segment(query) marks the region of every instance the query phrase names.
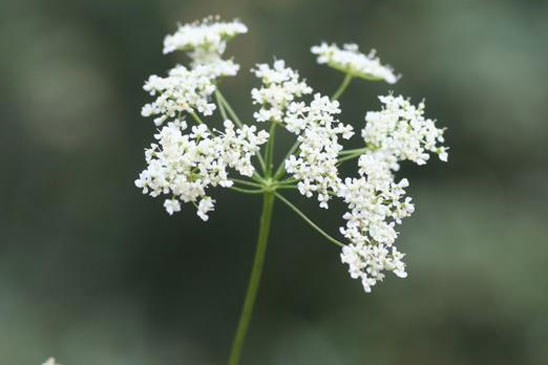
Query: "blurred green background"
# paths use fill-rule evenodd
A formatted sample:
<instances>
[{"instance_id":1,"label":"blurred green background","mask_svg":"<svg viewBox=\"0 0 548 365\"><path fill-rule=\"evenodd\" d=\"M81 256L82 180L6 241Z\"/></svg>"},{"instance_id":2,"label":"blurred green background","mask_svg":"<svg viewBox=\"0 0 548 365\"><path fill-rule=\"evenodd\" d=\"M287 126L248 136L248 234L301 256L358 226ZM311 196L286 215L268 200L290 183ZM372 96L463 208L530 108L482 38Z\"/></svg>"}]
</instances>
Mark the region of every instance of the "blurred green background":
<instances>
[{"instance_id":1,"label":"blurred green background","mask_svg":"<svg viewBox=\"0 0 548 365\"><path fill-rule=\"evenodd\" d=\"M418 211L402 226L399 244L407 256L409 276L405 281L390 277L367 296L358 282L350 279L338 256L339 252L282 205L277 204L263 281L243 358L243 364L424 364L548 364L548 51L548 1L537 0L493 1L461 0L295 1L285 0L191 1L95 0L5 0L0 3L0 166L0 364L38 364L53 354L64 365L224 364L240 309L253 254L260 199L220 191L215 194L219 206L205 225L187 205L180 214L170 217L163 210L161 200L143 196L132 184L144 164L143 148L151 142L154 125L140 116L140 107L149 98L140 88L148 74L164 72L181 57L161 55L162 36L175 30L175 24L219 13L226 19L238 17L249 26L250 32L230 43L228 52L242 67L239 77L224 81L223 91L244 116L251 116L249 89L256 83L247 70L255 63L283 57L319 90L330 94L343 76L316 63L308 48L320 41L357 42L364 51L373 48L404 77L394 86L355 81L342 99L345 120L362 126L365 110L379 108L375 96L392 89L416 100L426 97L428 114L449 128L450 161L446 166L434 160L428 168L404 168ZM337 233L341 210L321 211L314 202L292 195L301 207L330 232Z\"/></svg>"}]
</instances>

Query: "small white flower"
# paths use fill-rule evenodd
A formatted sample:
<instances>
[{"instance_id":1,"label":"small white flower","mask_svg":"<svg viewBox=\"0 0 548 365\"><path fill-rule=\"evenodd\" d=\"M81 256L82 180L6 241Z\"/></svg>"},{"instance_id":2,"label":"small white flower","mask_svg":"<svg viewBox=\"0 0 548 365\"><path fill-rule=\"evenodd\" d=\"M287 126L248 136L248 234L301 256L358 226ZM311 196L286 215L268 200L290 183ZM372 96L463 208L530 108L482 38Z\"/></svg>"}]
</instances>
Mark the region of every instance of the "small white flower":
<instances>
[{"instance_id":1,"label":"small white flower","mask_svg":"<svg viewBox=\"0 0 548 365\"><path fill-rule=\"evenodd\" d=\"M176 199L166 199L164 202L164 207L169 215L171 215L176 212L179 212L181 209L180 202Z\"/></svg>"},{"instance_id":2,"label":"small white flower","mask_svg":"<svg viewBox=\"0 0 548 365\"><path fill-rule=\"evenodd\" d=\"M41 365L62 365L58 363L57 363L53 357L51 357L45 362Z\"/></svg>"},{"instance_id":3,"label":"small white flower","mask_svg":"<svg viewBox=\"0 0 548 365\"><path fill-rule=\"evenodd\" d=\"M357 44L345 44L342 49L335 44L329 45L325 42L317 46L311 48L312 53L318 55L317 60L318 64L326 64L331 67L353 76L369 80L382 80L392 84L398 81L399 76L395 75L393 69L389 66L381 64L380 60L376 55L375 49L366 55L360 52Z\"/></svg>"},{"instance_id":4,"label":"small white flower","mask_svg":"<svg viewBox=\"0 0 548 365\"><path fill-rule=\"evenodd\" d=\"M215 201L209 197L204 197L200 202L198 206L198 209L197 214L203 221L207 221L209 217L208 217L207 213L215 208L214 207L214 203Z\"/></svg>"}]
</instances>

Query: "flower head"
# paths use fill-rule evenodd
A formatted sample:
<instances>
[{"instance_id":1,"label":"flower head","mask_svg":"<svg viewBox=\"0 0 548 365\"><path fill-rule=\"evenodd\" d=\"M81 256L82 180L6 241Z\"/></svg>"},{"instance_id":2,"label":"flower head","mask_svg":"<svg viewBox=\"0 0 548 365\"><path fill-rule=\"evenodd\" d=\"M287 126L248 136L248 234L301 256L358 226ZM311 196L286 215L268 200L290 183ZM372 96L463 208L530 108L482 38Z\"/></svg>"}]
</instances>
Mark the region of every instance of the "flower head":
<instances>
[{"instance_id":1,"label":"flower head","mask_svg":"<svg viewBox=\"0 0 548 365\"><path fill-rule=\"evenodd\" d=\"M247 32L247 27L238 21L226 22L211 17L198 22L179 26L178 30L164 39L164 54L179 50L186 52L191 61L188 66L177 65L164 77L151 75L143 87L155 99L142 107L142 116L153 117L158 129L155 140L145 152L146 166L135 181L136 186L152 197L163 196L165 211L171 215L180 211L183 203L191 203L202 220L207 221L216 204L211 192L216 186L250 194L265 194L265 212L272 208L270 197L274 195L287 204L330 241L342 247L339 259L348 266L350 277L360 280L366 293L390 272L401 278L407 277L403 254L397 249L398 227L415 210L411 197L407 196L408 179L395 178L401 162L410 161L420 165L426 164L432 154L437 154L440 160L447 161L447 149L444 145L444 130L437 127L435 121L424 116L424 102L414 106L409 99L391 94L379 97L382 109L367 112L361 134L362 148L343 150L343 142L354 135L354 128L340 120L341 106L337 100L353 77L386 82L392 84L399 78L390 66L383 65L373 51L366 55L360 52L356 44L346 44L341 48L334 44L323 43L310 49L319 62L346 73L344 81L331 98L313 90L297 71L286 65L285 60L276 60L271 64L257 64L251 71L260 81L260 85L251 90L252 103L259 106L253 117L258 124L269 125L273 135L242 122L217 87L219 78L236 75L240 67L231 60L222 58L228 41L235 36ZM346 207L340 232L347 243L342 243L319 228L292 204L279 194L278 189L296 189L307 198L316 197L321 208L328 208L331 199L340 199ZM275 170L274 135L282 127L297 140ZM357 158L357 176L344 177L339 168L342 163ZM214 117L217 106L222 119L215 124L218 128L208 127L206 118ZM256 171L251 159L257 156L263 172ZM260 153L261 146L269 141L263 157ZM247 180L233 177L235 173L251 179ZM263 218L260 224L268 224L270 218ZM186 123L189 115L196 124ZM212 99L214 92L217 104Z\"/></svg>"},{"instance_id":2,"label":"flower head","mask_svg":"<svg viewBox=\"0 0 548 365\"><path fill-rule=\"evenodd\" d=\"M312 88L307 85L305 81L300 79L298 72L286 66L284 60L278 60L274 62L272 67L267 64L258 64L252 71L257 78L261 79L262 85L260 88L253 88L251 92L253 103L261 106L260 110L253 115L258 122L275 121L281 121L285 111L290 103L297 98L312 92Z\"/></svg>"},{"instance_id":3,"label":"flower head","mask_svg":"<svg viewBox=\"0 0 548 365\"><path fill-rule=\"evenodd\" d=\"M409 100L401 96L386 95L388 96L378 96L384 108L380 111L368 112L365 118L367 123L362 132L362 136L367 144L371 145L400 161L409 160L419 165L425 164L429 158L429 152L437 154L442 161L447 161L447 149L437 144L444 142L443 129L436 128L435 121L424 117L424 103L422 102L417 106L412 105Z\"/></svg>"},{"instance_id":4,"label":"flower head","mask_svg":"<svg viewBox=\"0 0 548 365\"><path fill-rule=\"evenodd\" d=\"M313 92L312 88L307 85L305 81L300 79L298 72L286 66L284 60L276 60L272 66L265 64L260 64L252 71L262 82L261 87L252 89L252 98L254 103L261 105L260 110L253 115L258 122L272 121L278 123L297 136L299 147L297 153L289 156L285 162L285 168L298 182L298 189L301 194L307 197L311 197L316 194L321 207L327 208L332 193L336 191L341 181L338 175L337 162L338 154L342 149L339 138L348 139L354 134L351 126L340 122L336 116L341 112L339 102L317 93L310 102L306 102L303 97Z\"/></svg>"},{"instance_id":5,"label":"flower head","mask_svg":"<svg viewBox=\"0 0 548 365\"><path fill-rule=\"evenodd\" d=\"M176 50L190 51L190 55L195 57L199 54L215 54L220 55L224 53L227 41L239 34L247 33L247 27L236 19L230 22L221 22L218 17L209 17L200 21L188 24L180 25L175 33L165 37L163 50L164 54L173 52Z\"/></svg>"},{"instance_id":6,"label":"flower head","mask_svg":"<svg viewBox=\"0 0 548 365\"><path fill-rule=\"evenodd\" d=\"M167 213L172 214L181 210L180 202L197 204L198 216L205 222L208 218L207 213L214 208L214 200L206 193L210 187L230 187L233 183L229 177L229 169L233 169L245 176L253 175L254 169L250 159L258 152L260 145L265 143L268 137L268 133L264 131L257 132L255 126L246 126L236 129L234 125L230 120L225 120L223 131L211 131L203 124L191 127L189 134L187 123L183 121L170 122L165 126L154 136L157 142L153 143L145 152L148 167L141 172L135 183L144 193L154 197L161 195L171 196L163 202Z\"/></svg>"},{"instance_id":7,"label":"flower head","mask_svg":"<svg viewBox=\"0 0 548 365\"><path fill-rule=\"evenodd\" d=\"M405 189L409 184L406 178L396 183L394 173L398 170L400 161L410 160L420 165L428 161L430 152L438 154L441 160L447 161L446 148L437 144L443 142L443 130L437 128L433 120L424 118L424 104L412 105L408 99L390 95L379 97L384 109L380 111L366 113L366 123L361 135L368 147L358 160L359 178L347 178L340 187L338 194L348 206L348 210L343 217L347 224L339 230L351 244L344 247L341 256L342 262L349 265L349 272L352 278L360 278L365 291L369 292L374 284L384 278L384 271L392 271L397 277L406 277L405 265L402 261L404 256L394 246L397 236L396 225L401 224L403 218L410 216L415 211L410 197L405 196Z\"/></svg>"},{"instance_id":8,"label":"flower head","mask_svg":"<svg viewBox=\"0 0 548 365\"><path fill-rule=\"evenodd\" d=\"M371 50L367 55L360 52L357 44L345 44L342 49L335 44L330 44L324 43L311 48L312 53L318 55L317 60L318 64L326 64L329 66L352 76L375 81L385 81L391 84L397 82L399 76L395 75L393 69L389 66L381 64L380 60L376 55L376 50Z\"/></svg>"},{"instance_id":9,"label":"flower head","mask_svg":"<svg viewBox=\"0 0 548 365\"><path fill-rule=\"evenodd\" d=\"M167 77L161 77L154 75L150 76L143 88L152 96L157 96L154 101L143 106L141 113L143 117L155 116L154 123L159 126L166 121L175 120L181 112L198 112L206 116L212 114L216 107L209 99L215 90L215 86L214 81L215 77L210 71L210 67L199 66L194 69L189 69L181 65L179 65L170 70Z\"/></svg>"},{"instance_id":10,"label":"flower head","mask_svg":"<svg viewBox=\"0 0 548 365\"><path fill-rule=\"evenodd\" d=\"M342 149L339 138L348 139L354 134L351 125L346 125L338 120L337 116L340 112L339 103L317 93L309 104L293 103L289 108L284 119L284 123L289 131L297 135L297 140L299 144L298 152L287 159L285 163L286 171L292 175L298 182L298 189L301 194L310 198L315 192L322 208L328 208L328 202L331 198L332 193L338 191L341 181L337 166L339 153Z\"/></svg>"}]
</instances>

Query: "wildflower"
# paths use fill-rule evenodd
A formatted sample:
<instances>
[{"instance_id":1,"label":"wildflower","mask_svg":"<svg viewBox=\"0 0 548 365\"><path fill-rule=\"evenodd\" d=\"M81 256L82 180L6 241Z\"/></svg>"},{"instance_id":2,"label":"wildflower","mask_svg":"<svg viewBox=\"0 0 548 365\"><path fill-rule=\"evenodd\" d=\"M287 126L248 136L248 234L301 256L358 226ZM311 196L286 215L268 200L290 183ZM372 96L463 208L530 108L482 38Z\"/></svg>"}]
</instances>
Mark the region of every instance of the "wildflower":
<instances>
[{"instance_id":1,"label":"wildflower","mask_svg":"<svg viewBox=\"0 0 548 365\"><path fill-rule=\"evenodd\" d=\"M312 53L318 55L317 60L318 64L326 64L329 66L352 76L369 80L382 81L393 84L398 80L399 76L395 75L393 69L389 66L381 64L380 60L376 55L376 51L372 50L366 55L360 52L357 44L344 44L342 49L335 44L328 45L324 42L317 46L310 47Z\"/></svg>"},{"instance_id":2,"label":"wildflower","mask_svg":"<svg viewBox=\"0 0 548 365\"><path fill-rule=\"evenodd\" d=\"M135 181L136 186L152 197L164 196L164 209L171 215L182 210L182 202L195 205L197 216L206 222L216 203L210 191L216 187L228 188L250 194L264 194L262 228L269 222L273 196L278 197L333 243L341 246L340 260L348 266L349 275L360 282L367 293L390 272L399 277L407 277L404 255L396 246L399 225L414 212L414 204L405 191L409 184L408 179L395 177L403 161L410 161L418 165L426 164L432 154L437 154L440 160L447 161L447 149L444 144L443 130L437 127L435 121L424 116L425 103L413 105L409 99L391 94L379 97L381 110L367 112L361 134L362 148L344 151L343 142L355 135L352 126L340 121L341 105L337 100L353 77L395 83L399 78L390 66L383 65L374 52L363 55L355 44L345 44L342 48L324 43L310 48L320 64L325 64L347 74L344 81L331 98L313 90L298 72L279 59L270 64L257 64L251 71L260 81L260 85L251 90L251 100L258 107L252 116L257 124L270 126L272 135L254 125L241 122L218 88L219 78L236 75L240 67L230 59L222 59L229 39L247 32L247 27L238 21L222 22L217 18L207 18L199 22L179 26L178 30L164 39L164 54L179 50L190 56L190 65L177 65L164 77L151 75L143 87L155 99L142 107L142 116L153 117L158 129L155 140L145 152L146 167ZM307 198L316 197L321 208L328 208L331 199L340 199L347 207L343 216L344 224L338 229L347 242L342 243L327 234L278 193L276 189L294 189ZM283 128L294 136L295 144L273 172L273 154L276 128ZM341 163L357 158L357 176L343 176L339 168ZM212 128L199 117L212 118L218 107L223 120L214 122L221 128ZM261 230L259 245L266 242L265 230ZM260 147L268 142L263 158ZM255 156L263 171L253 165ZM196 123L187 121L189 115Z\"/></svg>"},{"instance_id":3,"label":"wildflower","mask_svg":"<svg viewBox=\"0 0 548 365\"><path fill-rule=\"evenodd\" d=\"M340 120L341 106L337 99L342 95L353 78L382 81L392 84L399 78L390 66L383 65L373 50L367 55L360 52L356 44L346 44L341 48L334 44L323 43L310 49L319 62L346 73L345 78L332 97L314 91L297 71L287 66L284 60L275 60L272 64L258 63L251 71L260 81L260 85L251 90L251 100L258 107L252 116L257 125L269 127L270 133L258 129L256 125L243 123L218 88L220 78L236 75L240 67L230 59L222 59L227 43L232 38L247 31L247 27L238 21L222 22L217 18L207 18L199 22L179 26L178 30L164 39L164 54L180 49L190 57L189 65L176 65L165 77L150 75L143 88L156 99L144 105L141 112L144 117L153 117L158 130L150 147L145 150L146 167L135 181L136 186L152 197L163 196L165 211L171 215L180 211L183 203L192 203L200 220L207 221L216 204L211 192L215 187L228 188L242 193L263 195L263 205L255 258L249 286L229 362L237 365L255 299L266 250L275 197L287 205L329 241L341 247L340 260L347 266L350 277L361 281L364 291L368 292L390 272L401 279L407 276L404 254L397 249L398 225L416 209L407 193L408 179L395 177L402 161L410 161L420 165L427 164L431 154L437 154L441 161L447 161L447 147L443 146L443 130L436 127L435 121L424 116L424 102L414 106L407 98L392 95L380 96L381 110L367 112L361 134L362 148L344 150L343 143L354 135L354 128ZM321 208L328 208L331 199L339 199L346 207L340 232L346 243L339 241L320 228L280 193L281 189L294 189L307 198L316 197ZM294 136L295 142L278 165L274 158L275 133L282 128ZM357 158L357 176L342 176L340 164ZM260 149L265 144L264 154Z\"/></svg>"}]
</instances>

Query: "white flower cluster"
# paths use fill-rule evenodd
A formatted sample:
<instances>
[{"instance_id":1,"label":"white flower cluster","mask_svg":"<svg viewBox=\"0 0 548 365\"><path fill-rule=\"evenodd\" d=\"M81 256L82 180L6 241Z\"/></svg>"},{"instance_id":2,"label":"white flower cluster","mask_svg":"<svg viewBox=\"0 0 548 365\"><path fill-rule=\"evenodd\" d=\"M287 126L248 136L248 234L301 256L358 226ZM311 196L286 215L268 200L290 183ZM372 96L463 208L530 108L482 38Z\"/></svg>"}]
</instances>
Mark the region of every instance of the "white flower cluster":
<instances>
[{"instance_id":1,"label":"white flower cluster","mask_svg":"<svg viewBox=\"0 0 548 365\"><path fill-rule=\"evenodd\" d=\"M436 144L444 142L443 129L438 129L433 120L424 118L424 111L425 105L421 102L417 107L411 104L409 100L401 96L379 96L384 108L380 111L368 112L365 118L367 123L361 134L366 143L382 151L387 152L398 160L410 160L419 165L425 164L429 158L428 152L437 153L441 161L447 161L448 156L446 148Z\"/></svg>"},{"instance_id":2,"label":"white flower cluster","mask_svg":"<svg viewBox=\"0 0 548 365\"><path fill-rule=\"evenodd\" d=\"M219 17L209 17L200 21L188 24L180 25L175 33L165 37L163 51L165 54L173 52L176 50L191 51L200 50L220 55L225 52L227 41L239 34L247 33L247 29L246 25L236 20L229 22L224 22L220 21Z\"/></svg>"},{"instance_id":3,"label":"white flower cluster","mask_svg":"<svg viewBox=\"0 0 548 365\"><path fill-rule=\"evenodd\" d=\"M398 234L394 227L415 211L410 197L405 197L405 189L408 185L407 178L395 183L394 171L398 170L400 161L409 160L421 165L429 159L428 151L438 154L441 160L447 161L446 148L436 144L443 141L443 130L437 128L432 120L424 118L424 103L415 108L407 99L390 95L378 97L385 107L380 111L366 113L367 124L362 131L362 135L368 147L368 151L361 155L358 162L360 178L347 178L339 191L339 195L348 205L349 211L343 216L346 221L346 226L341 228L341 233L351 242L342 249L341 261L349 265L349 272L352 278L360 278L366 292L371 291L371 287L384 278L384 271L391 271L399 277L406 277L405 266L402 260L404 255L397 250L394 244Z\"/></svg>"},{"instance_id":4,"label":"white flower cluster","mask_svg":"<svg viewBox=\"0 0 548 365\"><path fill-rule=\"evenodd\" d=\"M164 43L164 53L168 53L178 50L186 51L192 60L190 69L179 64L169 71L167 77L162 77L155 75L150 76L144 86L144 90L157 97L153 102L144 105L141 113L144 117L155 116L154 123L159 126L167 120L174 120L182 111L191 112L197 111L205 116L211 115L216 108L215 104L210 102L210 98L215 90L215 82L217 78L224 76L235 76L240 67L231 60L225 60L221 58L226 46L227 41L238 34L247 32L247 27L238 21L228 22L214 22L215 18L207 18L200 22L180 26L176 33L166 36Z\"/></svg>"},{"instance_id":5,"label":"white flower cluster","mask_svg":"<svg viewBox=\"0 0 548 365\"><path fill-rule=\"evenodd\" d=\"M175 120L182 111L191 112L197 111L206 116L211 115L215 109L215 104L210 102L210 97L215 90L214 77L211 77L210 66L198 66L193 69L188 69L180 64L169 71L168 77L163 78L155 75L150 76L144 86L144 90L148 92L152 96L157 96L156 100L143 106L141 113L144 117L156 116L153 122L158 126L168 120Z\"/></svg>"},{"instance_id":6,"label":"white flower cluster","mask_svg":"<svg viewBox=\"0 0 548 365\"><path fill-rule=\"evenodd\" d=\"M341 183L337 169L338 155L343 148L339 141L339 135L344 139L349 139L353 134L352 126L343 124L336 119L336 115L340 113L339 103L319 94L315 94L309 105L295 102L289 106L285 121L288 130L298 135L299 149L298 153L289 157L285 162L286 171L292 174L298 181L299 192L306 197L311 197L315 192L322 208L328 208L328 202L331 198L330 193L336 193Z\"/></svg>"},{"instance_id":7,"label":"white flower cluster","mask_svg":"<svg viewBox=\"0 0 548 365\"><path fill-rule=\"evenodd\" d=\"M280 183L280 174L271 174L271 165L265 168L265 180L258 179L247 185L264 188L253 191L234 186L243 192L256 193L294 186L307 198L315 196L324 209L333 197L340 198L349 208L343 216L346 224L339 230L348 242L343 248L340 256L343 263L347 264L352 278L360 279L366 293L390 271L399 277L406 277L404 255L394 246L398 235L396 226L415 211L411 198L406 196L407 178L397 181L395 175L402 161L411 161L419 165L426 164L432 154L437 154L440 160L447 161L447 148L443 146L443 129L436 128L435 121L424 117L424 102L415 106L402 96L380 96L381 110L366 112L366 123L361 132L365 148L344 151L340 141L353 137L353 127L338 120L341 111L339 102L314 91L299 74L282 60L276 60L271 64L259 64L250 71L262 82L260 86L251 90L252 101L259 109L252 115L258 123L272 123L272 131L279 125L296 136L295 148L278 171L293 175ZM228 40L247 31L247 27L238 21L222 22L215 18L207 18L199 22L180 26L175 33L164 38L164 53L181 50L187 53L191 61L189 66L178 65L169 71L167 77L150 76L143 88L156 99L142 107L142 116L153 117L156 125L161 127L155 137L156 141L145 152L147 165L135 183L144 193L154 197L165 195L164 207L169 214L181 211L181 203L191 203L196 206L198 216L205 221L216 204L209 191L213 187L232 187L233 181L229 175L231 169L244 176L253 176L255 172L251 160L271 136L254 126L240 125L233 111L221 97L221 103L238 123L239 129L229 120L224 120L222 130L210 130L197 115L211 116L217 107L211 100L219 77L235 75L240 67L232 61L222 59ZM399 78L390 66L383 65L373 50L367 55L360 52L356 44L346 44L341 48L334 44L323 43L310 49L320 62L348 74L335 96L340 95L352 77L395 83ZM342 161L358 157L358 177L341 178L338 167ZM189 127L183 116L184 112L191 115L199 123Z\"/></svg>"},{"instance_id":8,"label":"white flower cluster","mask_svg":"<svg viewBox=\"0 0 548 365\"><path fill-rule=\"evenodd\" d=\"M172 196L163 202L167 213L172 214L181 210L181 202L191 202L196 206L198 216L206 222L209 212L213 210L215 201L207 194L207 188L216 186L229 187L233 184L228 175L228 168L232 168L245 176L252 176L255 170L250 160L268 139L268 132L259 131L253 126L243 126L237 129L229 119L224 121L224 131L212 131L204 124L189 127L181 115L184 112L193 113L197 112L205 116L212 115L216 105L209 100L216 89L215 82L218 77L237 74L238 66L231 61L221 59L227 41L236 35L247 32L246 26L238 22L215 22L213 18L208 18L200 22L181 26L175 34L167 36L164 42L164 53L180 50L187 51L192 60L190 69L179 64L169 71L168 76L164 78L154 75L150 76L144 86L144 90L157 97L154 101L145 105L142 110L143 117L154 116L154 121L157 126L167 122L154 137L158 141L145 151L147 166L134 183L146 194L156 197L162 194Z\"/></svg>"},{"instance_id":9,"label":"white flower cluster","mask_svg":"<svg viewBox=\"0 0 548 365\"><path fill-rule=\"evenodd\" d=\"M360 278L365 291L370 292L373 285L384 278L383 270L393 271L398 277L406 277L405 266L401 260L403 256L393 245L397 237L395 223L401 223L401 219L410 215L414 209L410 198L404 198L405 190L408 182L404 179L398 183L390 182L384 186L377 186L369 180L366 175L359 178L347 178L338 193L348 205L349 210L343 217L347 221L346 226L341 228L341 233L352 243L343 247L341 258L342 262L349 265L349 271L352 278Z\"/></svg>"},{"instance_id":10,"label":"white flower cluster","mask_svg":"<svg viewBox=\"0 0 548 365\"><path fill-rule=\"evenodd\" d=\"M360 52L357 44L344 44L342 49L335 44L330 44L323 43L310 49L312 53L318 55L317 60L318 64L326 64L331 67L348 74L354 77L358 77L369 80L383 80L391 84L398 82L399 76L395 75L393 69L389 66L381 64L380 60L376 55L376 51L372 50L366 55Z\"/></svg>"},{"instance_id":11,"label":"white flower cluster","mask_svg":"<svg viewBox=\"0 0 548 365\"><path fill-rule=\"evenodd\" d=\"M284 60L278 60L274 62L273 67L267 64L259 64L252 71L256 77L260 78L262 83L262 88L253 88L251 92L253 103L261 105L260 110L254 114L254 118L259 122L274 121L281 122L284 117L284 113L290 103L298 97L311 93L312 89L307 85L305 81L299 79L298 72L286 66Z\"/></svg>"},{"instance_id":12,"label":"white flower cluster","mask_svg":"<svg viewBox=\"0 0 548 365\"><path fill-rule=\"evenodd\" d=\"M170 53L178 50L187 51L188 56L192 59L191 65L194 67L198 65L208 65L211 71L216 77L223 76L234 76L240 67L231 60L223 60L221 57L225 50L228 41L237 35L247 33L247 27L242 23L236 20L229 22L221 22L219 17L208 17L201 21L189 24L180 25L175 33L167 36L164 41L164 54Z\"/></svg>"},{"instance_id":13,"label":"white flower cluster","mask_svg":"<svg viewBox=\"0 0 548 365\"><path fill-rule=\"evenodd\" d=\"M163 194L172 196L164 201L164 207L168 213L172 214L181 210L180 202L197 202L198 217L207 222L207 213L213 209L215 201L207 194L207 188L216 186L229 187L233 184L228 175L228 167L237 170L241 175L250 176L255 172L250 160L268 139L268 133L264 131L257 132L255 126L246 126L236 129L230 120L225 120L224 125L224 130L216 135L212 134L204 124L191 127L189 133L183 133L188 129L186 121L171 121L154 136L158 143L153 143L145 152L146 160L148 165L135 182L136 186L143 189L143 193L155 197Z\"/></svg>"},{"instance_id":14,"label":"white flower cluster","mask_svg":"<svg viewBox=\"0 0 548 365\"><path fill-rule=\"evenodd\" d=\"M294 70L286 66L284 60L276 60L272 66L265 64L260 64L252 71L262 82L262 87L252 89L252 98L254 103L261 105L260 110L253 115L258 122L273 121L281 124L290 132L296 135L299 143L299 152L295 155L291 155L285 162L286 171L292 174L298 181L298 189L303 196L310 197L316 192L321 207L327 208L331 193L336 192L341 181L338 175L337 165L338 153L343 149L339 142L339 136L348 140L353 134L352 127L339 122L335 117L341 112L338 101L332 101L327 97L316 93L309 105L297 99L313 92L312 88L299 78L299 74Z\"/></svg>"}]
</instances>

